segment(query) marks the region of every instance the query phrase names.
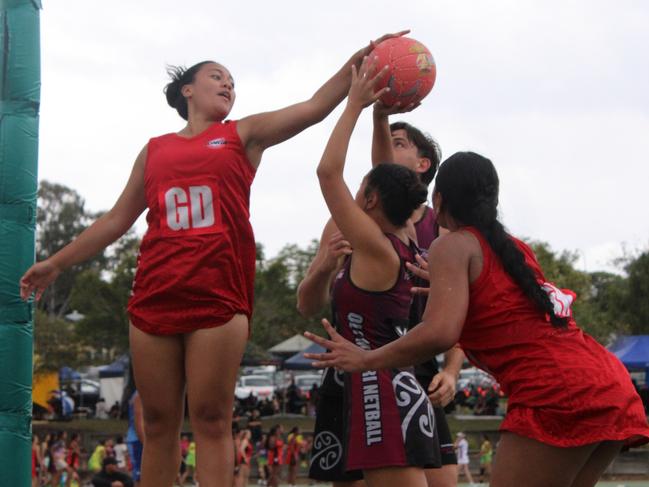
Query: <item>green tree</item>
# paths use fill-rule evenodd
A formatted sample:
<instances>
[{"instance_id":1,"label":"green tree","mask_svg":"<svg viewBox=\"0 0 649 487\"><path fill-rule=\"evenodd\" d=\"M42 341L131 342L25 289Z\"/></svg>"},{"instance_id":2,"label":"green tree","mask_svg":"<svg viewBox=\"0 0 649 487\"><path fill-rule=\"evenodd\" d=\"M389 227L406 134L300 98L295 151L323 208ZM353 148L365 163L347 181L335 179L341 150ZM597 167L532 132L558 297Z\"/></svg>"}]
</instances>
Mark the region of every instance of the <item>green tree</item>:
<instances>
[{"instance_id":1,"label":"green tree","mask_svg":"<svg viewBox=\"0 0 649 487\"><path fill-rule=\"evenodd\" d=\"M266 349L287 338L306 330L320 331L319 318L311 319L305 319L297 312L296 305L297 286L304 276L309 265L314 256L317 249L318 242L314 240L305 249L295 245L287 245L281 249L277 256L269 260L265 260L263 249L259 244L257 251L257 273L255 283L255 302L252 329L252 341L257 345Z\"/></svg>"},{"instance_id":2,"label":"green tree","mask_svg":"<svg viewBox=\"0 0 649 487\"><path fill-rule=\"evenodd\" d=\"M626 310L626 317L629 323L630 332L634 334L645 334L649 333L649 251L645 251L636 257L628 259L625 269L628 275L627 281L627 291L624 302L624 306Z\"/></svg>"},{"instance_id":3,"label":"green tree","mask_svg":"<svg viewBox=\"0 0 649 487\"><path fill-rule=\"evenodd\" d=\"M57 371L63 366L75 367L83 362L84 354L84 347L77 339L75 332L75 325L62 319L49 315L43 311L37 309L35 313L34 342L34 373Z\"/></svg>"},{"instance_id":4,"label":"green tree","mask_svg":"<svg viewBox=\"0 0 649 487\"><path fill-rule=\"evenodd\" d=\"M129 321L126 309L136 268L139 240L131 230L107 250L105 271L90 268L77 275L70 299L71 305L85 316L76 326L76 339L96 351L96 360L102 361L111 360L128 350L128 333Z\"/></svg>"},{"instance_id":5,"label":"green tree","mask_svg":"<svg viewBox=\"0 0 649 487\"><path fill-rule=\"evenodd\" d=\"M36 257L38 261L46 259L67 244L92 223L96 216L86 210L83 198L74 190L62 185L46 181L42 181L39 188L36 236ZM56 281L45 290L41 299L37 304L38 309L45 311L49 316L60 318L69 311L69 298L77 274L83 270L92 268L99 269L103 263L103 256L100 255L75 267L62 272Z\"/></svg>"}]
</instances>

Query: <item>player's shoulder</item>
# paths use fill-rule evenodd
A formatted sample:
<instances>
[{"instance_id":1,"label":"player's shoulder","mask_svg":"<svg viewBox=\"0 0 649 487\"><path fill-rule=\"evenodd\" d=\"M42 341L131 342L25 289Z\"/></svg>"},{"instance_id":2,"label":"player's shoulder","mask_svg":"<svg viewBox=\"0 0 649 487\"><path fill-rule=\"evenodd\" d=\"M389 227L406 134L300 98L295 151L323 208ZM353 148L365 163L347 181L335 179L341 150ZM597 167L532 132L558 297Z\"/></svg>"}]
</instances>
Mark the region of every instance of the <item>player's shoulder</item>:
<instances>
[{"instance_id":1,"label":"player's shoulder","mask_svg":"<svg viewBox=\"0 0 649 487\"><path fill-rule=\"evenodd\" d=\"M467 257L480 250L479 242L471 233L461 230L457 230L441 235L433 241L429 249L429 259L432 257L447 257L451 256L460 257Z\"/></svg>"}]
</instances>

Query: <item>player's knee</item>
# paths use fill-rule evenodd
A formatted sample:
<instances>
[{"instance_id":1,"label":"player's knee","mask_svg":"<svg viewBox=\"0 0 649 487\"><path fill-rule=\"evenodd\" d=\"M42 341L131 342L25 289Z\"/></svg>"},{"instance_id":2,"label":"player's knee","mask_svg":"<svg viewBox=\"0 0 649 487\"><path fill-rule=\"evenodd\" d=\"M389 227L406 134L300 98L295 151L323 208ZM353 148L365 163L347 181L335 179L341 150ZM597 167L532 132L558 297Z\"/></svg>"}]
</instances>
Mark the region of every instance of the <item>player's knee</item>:
<instances>
[{"instance_id":1,"label":"player's knee","mask_svg":"<svg viewBox=\"0 0 649 487\"><path fill-rule=\"evenodd\" d=\"M232 415L230 410L224 410L220 407L208 404L204 404L192 409L191 414L192 424L203 433L213 438L217 438L231 435L232 421Z\"/></svg>"},{"instance_id":2,"label":"player's knee","mask_svg":"<svg viewBox=\"0 0 649 487\"><path fill-rule=\"evenodd\" d=\"M155 408L144 412L144 429L145 437L148 439L177 438L178 434L180 420L179 419L180 415L164 409Z\"/></svg>"}]
</instances>

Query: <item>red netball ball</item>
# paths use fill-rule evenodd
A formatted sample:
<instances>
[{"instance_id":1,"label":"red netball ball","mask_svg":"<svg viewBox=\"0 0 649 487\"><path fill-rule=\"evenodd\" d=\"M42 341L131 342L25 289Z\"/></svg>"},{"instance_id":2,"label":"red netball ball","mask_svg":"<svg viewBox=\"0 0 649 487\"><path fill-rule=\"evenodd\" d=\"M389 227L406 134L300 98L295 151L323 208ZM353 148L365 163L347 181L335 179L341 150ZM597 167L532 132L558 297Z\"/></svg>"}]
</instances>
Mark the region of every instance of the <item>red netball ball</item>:
<instances>
[{"instance_id":1,"label":"red netball ball","mask_svg":"<svg viewBox=\"0 0 649 487\"><path fill-rule=\"evenodd\" d=\"M378 70L388 65L388 72L377 85L377 91L386 86L391 89L380 98L387 107L399 102L403 106L419 102L432 90L436 77L436 66L433 57L428 49L419 41L405 37L394 37L386 40L378 44L370 54L370 59L377 57L376 64Z\"/></svg>"}]
</instances>

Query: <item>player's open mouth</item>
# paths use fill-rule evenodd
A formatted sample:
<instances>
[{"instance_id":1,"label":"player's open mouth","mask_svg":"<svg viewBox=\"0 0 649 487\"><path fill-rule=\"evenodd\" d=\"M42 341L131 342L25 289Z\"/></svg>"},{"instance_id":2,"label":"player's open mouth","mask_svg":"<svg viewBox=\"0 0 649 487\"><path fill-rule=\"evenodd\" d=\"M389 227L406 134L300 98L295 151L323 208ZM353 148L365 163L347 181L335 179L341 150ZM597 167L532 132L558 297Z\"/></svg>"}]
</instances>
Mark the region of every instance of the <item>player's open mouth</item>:
<instances>
[{"instance_id":1,"label":"player's open mouth","mask_svg":"<svg viewBox=\"0 0 649 487\"><path fill-rule=\"evenodd\" d=\"M221 96L225 98L229 101L231 100L231 96L230 93L226 92L222 92L218 93L218 96Z\"/></svg>"}]
</instances>

